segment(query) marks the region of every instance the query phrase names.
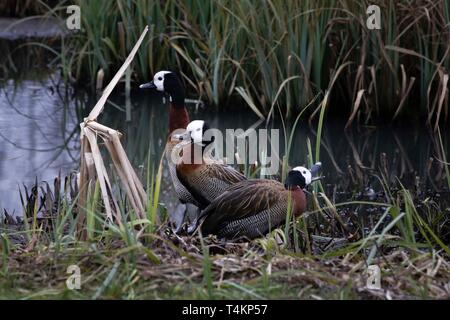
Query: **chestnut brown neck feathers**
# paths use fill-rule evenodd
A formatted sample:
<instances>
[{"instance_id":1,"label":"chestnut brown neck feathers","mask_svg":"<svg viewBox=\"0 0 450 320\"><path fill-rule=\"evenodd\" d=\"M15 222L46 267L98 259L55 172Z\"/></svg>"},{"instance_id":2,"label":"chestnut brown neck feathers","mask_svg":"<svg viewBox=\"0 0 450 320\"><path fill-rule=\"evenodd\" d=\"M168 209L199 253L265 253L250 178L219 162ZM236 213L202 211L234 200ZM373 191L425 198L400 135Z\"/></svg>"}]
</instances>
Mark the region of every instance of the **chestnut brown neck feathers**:
<instances>
[{"instance_id":1,"label":"chestnut brown neck feathers","mask_svg":"<svg viewBox=\"0 0 450 320\"><path fill-rule=\"evenodd\" d=\"M184 105L180 106L176 105L173 103L170 104L169 115L169 133L171 133L177 129L182 129L186 128L189 123L190 122L188 113L186 108Z\"/></svg>"},{"instance_id":2,"label":"chestnut brown neck feathers","mask_svg":"<svg viewBox=\"0 0 450 320\"><path fill-rule=\"evenodd\" d=\"M294 208L293 207L293 212L295 216L298 216L306 210L306 196L302 189L300 188L296 188L298 189L292 190L290 191L293 202Z\"/></svg>"}]
</instances>

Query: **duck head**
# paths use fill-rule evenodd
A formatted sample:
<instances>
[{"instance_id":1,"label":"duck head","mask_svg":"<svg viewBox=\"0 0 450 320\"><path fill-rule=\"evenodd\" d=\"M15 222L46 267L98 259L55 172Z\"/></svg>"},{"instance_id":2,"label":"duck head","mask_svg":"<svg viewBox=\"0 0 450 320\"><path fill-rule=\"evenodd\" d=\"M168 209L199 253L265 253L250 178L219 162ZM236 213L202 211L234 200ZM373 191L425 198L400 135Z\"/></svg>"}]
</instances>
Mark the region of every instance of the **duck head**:
<instances>
[{"instance_id":1,"label":"duck head","mask_svg":"<svg viewBox=\"0 0 450 320\"><path fill-rule=\"evenodd\" d=\"M300 166L293 168L288 174L285 185L286 189L291 189L296 187L300 187L301 189L305 189L309 184L322 178L321 176L317 176L321 167L321 162L317 162L310 169Z\"/></svg>"},{"instance_id":2,"label":"duck head","mask_svg":"<svg viewBox=\"0 0 450 320\"><path fill-rule=\"evenodd\" d=\"M178 140L191 142L202 146L206 146L214 141L214 136L209 140L205 140L204 135L206 131L210 129L209 124L203 120L193 120L187 125L185 133L180 134L176 134L172 136Z\"/></svg>"},{"instance_id":3,"label":"duck head","mask_svg":"<svg viewBox=\"0 0 450 320\"><path fill-rule=\"evenodd\" d=\"M298 166L291 170L288 174L285 184L286 189L293 189L297 187L304 189L312 182L312 175L310 170L304 167L300 166Z\"/></svg>"},{"instance_id":4,"label":"duck head","mask_svg":"<svg viewBox=\"0 0 450 320\"><path fill-rule=\"evenodd\" d=\"M139 85L139 89L155 89L158 91L163 92L169 95L171 102L176 106L184 107L185 93L184 87L182 83L176 74L170 71L158 71L154 76L153 80L147 83Z\"/></svg>"}]
</instances>

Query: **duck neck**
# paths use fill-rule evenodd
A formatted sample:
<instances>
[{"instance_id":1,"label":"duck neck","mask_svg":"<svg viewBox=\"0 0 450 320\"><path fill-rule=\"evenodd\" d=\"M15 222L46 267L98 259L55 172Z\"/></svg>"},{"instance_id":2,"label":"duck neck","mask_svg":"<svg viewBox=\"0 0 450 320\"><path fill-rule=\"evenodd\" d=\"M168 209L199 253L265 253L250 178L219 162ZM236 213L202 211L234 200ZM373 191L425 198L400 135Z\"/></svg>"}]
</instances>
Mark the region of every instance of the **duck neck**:
<instances>
[{"instance_id":1,"label":"duck neck","mask_svg":"<svg viewBox=\"0 0 450 320\"><path fill-rule=\"evenodd\" d=\"M204 149L204 146L191 142L183 147L182 154L182 163L186 165L196 166L201 165L204 163L203 153Z\"/></svg>"},{"instance_id":2,"label":"duck neck","mask_svg":"<svg viewBox=\"0 0 450 320\"><path fill-rule=\"evenodd\" d=\"M302 188L298 186L290 186L286 188L288 193L290 194L289 196L292 202L292 208L294 216L298 216L306 210L306 197L304 192Z\"/></svg>"},{"instance_id":3,"label":"duck neck","mask_svg":"<svg viewBox=\"0 0 450 320\"><path fill-rule=\"evenodd\" d=\"M177 83L177 85L171 87L171 89L167 92L170 98L169 124L169 133L171 133L177 129L185 129L190 121L188 113L185 104L185 90L181 84Z\"/></svg>"},{"instance_id":4,"label":"duck neck","mask_svg":"<svg viewBox=\"0 0 450 320\"><path fill-rule=\"evenodd\" d=\"M178 105L173 102L170 103L169 118L169 132L171 133L177 129L182 129L186 128L189 123L190 122L188 113L186 108L184 104Z\"/></svg>"}]
</instances>

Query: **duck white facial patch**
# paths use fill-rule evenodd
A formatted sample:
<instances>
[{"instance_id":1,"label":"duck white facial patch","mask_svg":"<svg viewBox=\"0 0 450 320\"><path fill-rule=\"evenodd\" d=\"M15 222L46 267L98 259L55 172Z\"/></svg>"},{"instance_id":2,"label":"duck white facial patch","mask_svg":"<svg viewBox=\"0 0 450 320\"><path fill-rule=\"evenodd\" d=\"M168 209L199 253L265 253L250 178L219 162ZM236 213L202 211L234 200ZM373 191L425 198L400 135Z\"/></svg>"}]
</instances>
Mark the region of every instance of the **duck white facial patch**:
<instances>
[{"instance_id":1,"label":"duck white facial patch","mask_svg":"<svg viewBox=\"0 0 450 320\"><path fill-rule=\"evenodd\" d=\"M153 82L156 87L157 90L163 92L164 90L164 76L169 73L171 72L169 71L160 71L156 73L153 79Z\"/></svg>"}]
</instances>

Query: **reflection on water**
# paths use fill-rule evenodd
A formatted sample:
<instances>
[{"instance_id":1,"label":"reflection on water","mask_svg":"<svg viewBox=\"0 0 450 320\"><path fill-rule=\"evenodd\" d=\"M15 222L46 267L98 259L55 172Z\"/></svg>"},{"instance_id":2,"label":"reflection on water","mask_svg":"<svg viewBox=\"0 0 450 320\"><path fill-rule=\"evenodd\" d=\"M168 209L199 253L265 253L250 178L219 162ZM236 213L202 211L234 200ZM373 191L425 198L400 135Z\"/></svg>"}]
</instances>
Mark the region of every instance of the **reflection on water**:
<instances>
[{"instance_id":1,"label":"reflection on water","mask_svg":"<svg viewBox=\"0 0 450 320\"><path fill-rule=\"evenodd\" d=\"M9 212L21 210L18 189L21 184L32 186L35 180L53 180L60 171L63 175L77 169L79 158L79 141L78 124L94 104L95 100L87 95L75 96L58 83L54 76L38 81L24 81L17 84L10 80L0 88L0 208L4 208ZM425 130L419 130L413 127L356 128L347 133L343 131L344 123L328 121L323 133L321 153L326 183L350 183L360 178L363 182L367 175L363 173L379 170L385 153L389 164L390 175L405 178L418 175L427 184L436 186L436 181L441 181L444 173L442 164L435 160L430 164L430 158L443 158L437 140ZM152 97L150 92L132 91L131 122L126 122L125 99L119 88L118 92L107 105L99 121L124 133L123 140L128 156L140 173L147 165L146 160L149 154L156 167L162 154L167 132L168 120L167 106L162 103L161 95ZM241 106L239 113L218 111L207 107L196 110L193 105L188 107L192 119L206 119L211 127L223 130L230 128L238 128L247 129L259 120L247 107ZM295 131L289 163L293 165L302 165L307 163L307 138L311 140L313 148L315 144L315 133L304 121ZM171 187L168 171L164 170L161 202L168 204L171 210L174 197ZM284 154L283 130L281 130L280 155ZM283 128L282 123L277 121L270 126L276 128ZM444 146L449 140L443 131Z\"/></svg>"},{"instance_id":2,"label":"reflection on water","mask_svg":"<svg viewBox=\"0 0 450 320\"><path fill-rule=\"evenodd\" d=\"M42 82L24 81L17 85L12 81L8 81L0 90L0 206L10 211L20 209L20 201L18 189L21 184L30 185L36 180L52 180L60 172L65 175L74 168L74 162L78 158L76 129L77 123L74 108L67 107L65 100L55 89L51 82L53 78L49 78Z\"/></svg>"}]
</instances>

